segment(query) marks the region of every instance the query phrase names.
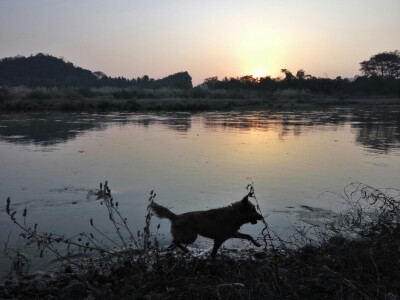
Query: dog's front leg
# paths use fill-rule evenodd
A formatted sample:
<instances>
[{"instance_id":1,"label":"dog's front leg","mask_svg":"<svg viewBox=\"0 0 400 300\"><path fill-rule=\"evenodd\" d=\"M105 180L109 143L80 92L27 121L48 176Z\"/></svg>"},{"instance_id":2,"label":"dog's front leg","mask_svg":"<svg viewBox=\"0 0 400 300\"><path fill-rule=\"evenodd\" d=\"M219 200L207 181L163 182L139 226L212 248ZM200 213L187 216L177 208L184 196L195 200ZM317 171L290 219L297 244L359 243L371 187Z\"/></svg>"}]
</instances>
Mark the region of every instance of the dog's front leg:
<instances>
[{"instance_id":1,"label":"dog's front leg","mask_svg":"<svg viewBox=\"0 0 400 300\"><path fill-rule=\"evenodd\" d=\"M255 246L260 247L261 245L257 242L254 240L254 238L247 234L243 234L243 233L238 232L236 233L235 233L233 237L236 238L245 239L251 241Z\"/></svg>"}]
</instances>

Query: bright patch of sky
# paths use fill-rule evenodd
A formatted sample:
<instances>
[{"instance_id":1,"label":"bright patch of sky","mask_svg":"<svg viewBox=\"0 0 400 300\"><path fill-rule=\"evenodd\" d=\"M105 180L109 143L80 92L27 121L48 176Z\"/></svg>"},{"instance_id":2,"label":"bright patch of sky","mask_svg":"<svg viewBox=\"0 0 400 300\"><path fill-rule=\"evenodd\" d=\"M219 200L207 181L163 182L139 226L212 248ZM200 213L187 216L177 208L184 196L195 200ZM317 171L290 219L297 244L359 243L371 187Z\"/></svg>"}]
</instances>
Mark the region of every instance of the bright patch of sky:
<instances>
[{"instance_id":1,"label":"bright patch of sky","mask_svg":"<svg viewBox=\"0 0 400 300\"><path fill-rule=\"evenodd\" d=\"M276 0L228 1L151 0L147 1L118 0L114 1L98 0L65 1L55 0L0 0L0 57L35 54L41 52L64 58L78 66L94 71L100 70L111 76L122 76L130 78L146 75L157 79L180 71L187 71L192 75L194 84L199 84L207 77L216 76L220 78L245 75L266 76L279 76L282 68L290 69L294 74L298 69L304 69L307 74L324 77L353 77L359 73L359 62L379 52L400 49L400 0L324 0L280 1Z\"/></svg>"}]
</instances>

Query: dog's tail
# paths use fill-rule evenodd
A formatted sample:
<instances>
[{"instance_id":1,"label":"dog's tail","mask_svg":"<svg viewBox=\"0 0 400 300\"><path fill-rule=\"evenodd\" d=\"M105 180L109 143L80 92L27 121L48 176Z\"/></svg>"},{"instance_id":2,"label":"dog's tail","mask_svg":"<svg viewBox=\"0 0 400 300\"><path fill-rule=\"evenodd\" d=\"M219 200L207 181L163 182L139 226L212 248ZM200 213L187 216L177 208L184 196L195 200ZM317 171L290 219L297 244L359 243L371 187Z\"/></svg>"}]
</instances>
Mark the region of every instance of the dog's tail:
<instances>
[{"instance_id":1,"label":"dog's tail","mask_svg":"<svg viewBox=\"0 0 400 300\"><path fill-rule=\"evenodd\" d=\"M176 219L176 214L175 214L169 210L169 209L154 202L153 201L151 208L152 206L152 209L159 218L167 218L172 221Z\"/></svg>"}]
</instances>

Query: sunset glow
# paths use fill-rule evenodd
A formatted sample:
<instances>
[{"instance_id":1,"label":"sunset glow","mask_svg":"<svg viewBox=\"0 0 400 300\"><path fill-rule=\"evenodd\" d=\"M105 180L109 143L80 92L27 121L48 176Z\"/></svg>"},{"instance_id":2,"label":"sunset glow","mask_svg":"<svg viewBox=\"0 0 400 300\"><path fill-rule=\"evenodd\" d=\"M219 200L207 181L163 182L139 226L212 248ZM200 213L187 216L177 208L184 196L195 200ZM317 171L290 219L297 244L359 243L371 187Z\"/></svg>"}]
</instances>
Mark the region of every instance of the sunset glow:
<instances>
[{"instance_id":1,"label":"sunset glow","mask_svg":"<svg viewBox=\"0 0 400 300\"><path fill-rule=\"evenodd\" d=\"M120 0L113 2L98 0L95 4L91 1L71 2L37 0L33 1L0 1L0 57L20 55L27 56L41 52L61 57L91 71L102 71L109 76L123 76L129 79L145 75L155 78L161 78L180 71L188 71L192 77L194 85L199 84L207 77L216 76L220 78L248 75L259 77L269 75L273 77L280 76L280 69L285 68L295 72L303 68L309 75L334 77L353 77L359 74L359 63L377 52L398 50L400 31L400 0L386 0L382 2L377 0L323 1L312 0L283 2L275 1L209 1L197 2L187 1L147 2Z\"/></svg>"},{"instance_id":2,"label":"sunset glow","mask_svg":"<svg viewBox=\"0 0 400 300\"><path fill-rule=\"evenodd\" d=\"M268 76L268 73L264 70L260 69L256 69L252 74L254 78L260 78Z\"/></svg>"}]
</instances>

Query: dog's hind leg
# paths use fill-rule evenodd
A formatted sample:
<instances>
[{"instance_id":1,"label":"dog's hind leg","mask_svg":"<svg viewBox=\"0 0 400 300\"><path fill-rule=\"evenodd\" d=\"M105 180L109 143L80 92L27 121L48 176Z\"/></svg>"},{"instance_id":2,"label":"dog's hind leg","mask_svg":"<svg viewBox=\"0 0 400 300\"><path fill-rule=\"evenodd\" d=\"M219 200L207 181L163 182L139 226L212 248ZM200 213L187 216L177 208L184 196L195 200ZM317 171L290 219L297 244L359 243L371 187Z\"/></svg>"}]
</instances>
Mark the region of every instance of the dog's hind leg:
<instances>
[{"instance_id":1,"label":"dog's hind leg","mask_svg":"<svg viewBox=\"0 0 400 300\"><path fill-rule=\"evenodd\" d=\"M176 226L174 223L171 228L171 232L173 237L173 243L182 250L187 252L187 249L181 244L189 244L193 243L196 239L198 235L194 230L189 227L180 226Z\"/></svg>"},{"instance_id":2,"label":"dog's hind leg","mask_svg":"<svg viewBox=\"0 0 400 300\"><path fill-rule=\"evenodd\" d=\"M174 250L176 247L176 245L172 242L167 248L167 250Z\"/></svg>"},{"instance_id":3,"label":"dog's hind leg","mask_svg":"<svg viewBox=\"0 0 400 300\"><path fill-rule=\"evenodd\" d=\"M260 247L261 245L257 242L254 240L254 238L247 234L243 234L243 233L238 232L236 233L235 233L233 237L236 238L245 239L251 241L255 246Z\"/></svg>"},{"instance_id":4,"label":"dog's hind leg","mask_svg":"<svg viewBox=\"0 0 400 300\"><path fill-rule=\"evenodd\" d=\"M215 260L215 257L218 250L224 241L225 240L216 240L215 239L214 244L211 255L212 260Z\"/></svg>"},{"instance_id":5,"label":"dog's hind leg","mask_svg":"<svg viewBox=\"0 0 400 300\"><path fill-rule=\"evenodd\" d=\"M174 246L176 246L182 250L183 251L187 253L188 251L186 247L185 247L179 242L175 240L172 241L174 242L172 242Z\"/></svg>"}]
</instances>

